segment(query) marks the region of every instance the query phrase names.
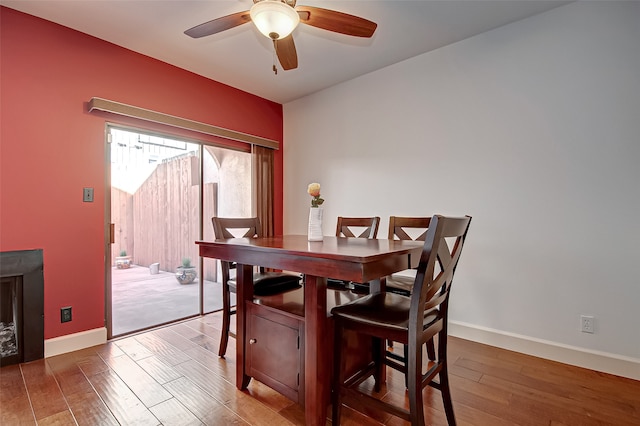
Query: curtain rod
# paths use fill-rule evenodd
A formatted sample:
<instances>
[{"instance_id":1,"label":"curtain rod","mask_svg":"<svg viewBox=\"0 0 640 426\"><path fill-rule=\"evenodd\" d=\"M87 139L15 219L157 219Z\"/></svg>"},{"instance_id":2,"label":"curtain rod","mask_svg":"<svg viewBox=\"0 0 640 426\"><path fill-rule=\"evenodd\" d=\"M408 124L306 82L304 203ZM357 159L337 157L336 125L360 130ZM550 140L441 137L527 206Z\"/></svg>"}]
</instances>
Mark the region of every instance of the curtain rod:
<instances>
[{"instance_id":1,"label":"curtain rod","mask_svg":"<svg viewBox=\"0 0 640 426\"><path fill-rule=\"evenodd\" d=\"M88 103L88 111L91 112L97 110L157 123L233 140L261 146L273 149L279 149L279 142L272 140L203 123L163 113L142 108L96 97L93 97Z\"/></svg>"}]
</instances>

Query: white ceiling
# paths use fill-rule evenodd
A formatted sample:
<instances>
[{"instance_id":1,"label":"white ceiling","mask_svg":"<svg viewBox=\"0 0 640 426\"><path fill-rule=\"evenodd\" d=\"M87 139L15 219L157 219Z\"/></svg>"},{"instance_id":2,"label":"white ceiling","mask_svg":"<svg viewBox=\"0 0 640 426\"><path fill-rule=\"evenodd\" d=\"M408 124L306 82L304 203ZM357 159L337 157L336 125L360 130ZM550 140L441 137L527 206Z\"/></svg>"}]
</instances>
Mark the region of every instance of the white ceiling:
<instances>
[{"instance_id":1,"label":"white ceiling","mask_svg":"<svg viewBox=\"0 0 640 426\"><path fill-rule=\"evenodd\" d=\"M378 28L371 40L337 34L302 24L293 32L300 65L296 70L272 72L274 57L272 43L249 23L208 37L194 39L185 35L184 31L196 25L225 15L249 9L254 2L250 0L27 0L0 0L2 5L49 20L276 102L284 103L364 74L492 29L545 11L570 2L538 0L439 0L388 1L368 0L335 1L329 0L299 0L299 4L326 8L359 16L378 23Z\"/></svg>"}]
</instances>

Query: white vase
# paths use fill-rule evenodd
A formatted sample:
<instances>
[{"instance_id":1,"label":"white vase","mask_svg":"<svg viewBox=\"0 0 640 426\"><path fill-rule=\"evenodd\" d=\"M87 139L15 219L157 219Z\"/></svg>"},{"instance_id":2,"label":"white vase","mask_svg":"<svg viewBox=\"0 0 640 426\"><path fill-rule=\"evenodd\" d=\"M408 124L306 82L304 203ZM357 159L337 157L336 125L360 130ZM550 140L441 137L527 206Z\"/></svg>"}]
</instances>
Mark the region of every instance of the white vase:
<instances>
[{"instance_id":1,"label":"white vase","mask_svg":"<svg viewBox=\"0 0 640 426\"><path fill-rule=\"evenodd\" d=\"M311 207L309 212L308 235L308 241L323 241L322 224L323 212L323 208L319 207Z\"/></svg>"}]
</instances>

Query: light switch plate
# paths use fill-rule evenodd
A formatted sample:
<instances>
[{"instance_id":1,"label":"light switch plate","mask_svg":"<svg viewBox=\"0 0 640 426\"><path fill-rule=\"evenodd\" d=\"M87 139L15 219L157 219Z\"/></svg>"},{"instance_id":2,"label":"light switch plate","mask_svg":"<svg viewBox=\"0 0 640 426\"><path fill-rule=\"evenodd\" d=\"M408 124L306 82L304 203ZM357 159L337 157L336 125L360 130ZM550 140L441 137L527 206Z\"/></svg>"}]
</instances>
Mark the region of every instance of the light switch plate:
<instances>
[{"instance_id":1,"label":"light switch plate","mask_svg":"<svg viewBox=\"0 0 640 426\"><path fill-rule=\"evenodd\" d=\"M83 188L83 201L86 202L93 202L94 194L94 189L92 188Z\"/></svg>"}]
</instances>

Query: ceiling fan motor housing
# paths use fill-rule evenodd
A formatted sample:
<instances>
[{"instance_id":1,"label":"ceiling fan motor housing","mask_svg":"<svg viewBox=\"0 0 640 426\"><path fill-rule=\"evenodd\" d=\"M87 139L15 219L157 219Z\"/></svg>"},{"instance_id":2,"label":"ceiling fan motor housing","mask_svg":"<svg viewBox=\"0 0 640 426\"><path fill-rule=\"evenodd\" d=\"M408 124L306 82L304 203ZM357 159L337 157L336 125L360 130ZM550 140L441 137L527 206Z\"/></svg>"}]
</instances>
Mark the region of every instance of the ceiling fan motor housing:
<instances>
[{"instance_id":1,"label":"ceiling fan motor housing","mask_svg":"<svg viewBox=\"0 0 640 426\"><path fill-rule=\"evenodd\" d=\"M299 23L300 19L298 14L288 2L277 0L262 0L257 2L251 7L250 14L252 20L260 32L267 37L273 40L278 40L289 36Z\"/></svg>"}]
</instances>

